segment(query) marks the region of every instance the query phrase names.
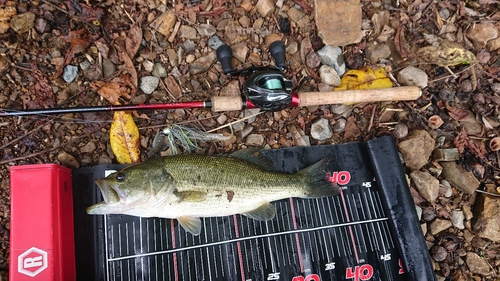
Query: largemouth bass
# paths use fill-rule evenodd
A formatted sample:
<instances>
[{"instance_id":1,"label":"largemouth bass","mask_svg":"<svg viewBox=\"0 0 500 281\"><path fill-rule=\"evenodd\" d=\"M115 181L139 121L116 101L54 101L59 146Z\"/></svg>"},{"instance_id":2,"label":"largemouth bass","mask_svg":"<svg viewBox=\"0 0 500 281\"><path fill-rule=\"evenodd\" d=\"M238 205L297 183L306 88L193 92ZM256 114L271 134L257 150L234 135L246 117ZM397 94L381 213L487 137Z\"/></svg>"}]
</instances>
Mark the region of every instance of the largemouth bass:
<instances>
[{"instance_id":1,"label":"largemouth bass","mask_svg":"<svg viewBox=\"0 0 500 281\"><path fill-rule=\"evenodd\" d=\"M326 161L322 160L294 174L269 172L272 162L257 150L247 149L233 153L229 156L216 156L197 154L184 154L151 159L145 162L127 167L102 179L96 181L105 201L86 208L88 214L124 214L143 217L158 217L176 219L183 228L194 235L199 235L201 231L201 217L214 217L241 214L256 220L264 221L273 219L277 212L270 202L291 197L314 198L339 194L339 187L328 181L326 177L325 165Z\"/></svg>"}]
</instances>

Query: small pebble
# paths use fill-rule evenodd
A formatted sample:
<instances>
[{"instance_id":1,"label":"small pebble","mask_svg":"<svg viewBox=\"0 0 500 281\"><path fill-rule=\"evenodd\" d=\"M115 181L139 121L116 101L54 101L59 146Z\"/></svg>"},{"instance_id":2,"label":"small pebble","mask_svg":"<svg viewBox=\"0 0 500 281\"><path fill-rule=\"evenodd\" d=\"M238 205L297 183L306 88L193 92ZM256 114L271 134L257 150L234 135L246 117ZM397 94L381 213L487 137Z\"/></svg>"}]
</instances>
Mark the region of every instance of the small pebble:
<instances>
[{"instance_id":1,"label":"small pebble","mask_svg":"<svg viewBox=\"0 0 500 281\"><path fill-rule=\"evenodd\" d=\"M398 138L396 139L401 139L405 138L408 134L408 127L406 124L402 123L398 123L394 128L394 137Z\"/></svg>"},{"instance_id":2,"label":"small pebble","mask_svg":"<svg viewBox=\"0 0 500 281\"><path fill-rule=\"evenodd\" d=\"M451 221L454 227L458 228L459 229L465 229L464 222L465 217L463 212L458 210L453 210L451 216Z\"/></svg>"},{"instance_id":3,"label":"small pebble","mask_svg":"<svg viewBox=\"0 0 500 281\"><path fill-rule=\"evenodd\" d=\"M185 52L194 52L194 51L196 48L196 44L191 40L185 40L181 45Z\"/></svg>"},{"instance_id":4,"label":"small pebble","mask_svg":"<svg viewBox=\"0 0 500 281\"><path fill-rule=\"evenodd\" d=\"M86 60L84 61L79 64L80 68L84 71L91 65L89 61Z\"/></svg>"},{"instance_id":5,"label":"small pebble","mask_svg":"<svg viewBox=\"0 0 500 281\"><path fill-rule=\"evenodd\" d=\"M402 70L398 73L398 81L402 84L408 86L417 86L421 88L423 88L427 87L428 83L428 76L424 71L412 66L408 66Z\"/></svg>"},{"instance_id":6,"label":"small pebble","mask_svg":"<svg viewBox=\"0 0 500 281\"><path fill-rule=\"evenodd\" d=\"M243 130L238 133L240 133L240 137L243 138L247 137L253 130L255 128L251 126L248 126L243 129Z\"/></svg>"},{"instance_id":7,"label":"small pebble","mask_svg":"<svg viewBox=\"0 0 500 281\"><path fill-rule=\"evenodd\" d=\"M324 140L329 138L332 137L332 131L328 120L324 118L320 118L318 121L314 122L311 126L311 136L315 139L320 140Z\"/></svg>"},{"instance_id":8,"label":"small pebble","mask_svg":"<svg viewBox=\"0 0 500 281\"><path fill-rule=\"evenodd\" d=\"M342 118L339 119L335 121L337 122L333 125L333 131L336 133L340 133L344 132L345 128L347 122L346 119Z\"/></svg>"},{"instance_id":9,"label":"small pebble","mask_svg":"<svg viewBox=\"0 0 500 281\"><path fill-rule=\"evenodd\" d=\"M215 36L211 37L208 41L208 45L211 49L216 50L217 50L217 48L225 44L216 34Z\"/></svg>"},{"instance_id":10,"label":"small pebble","mask_svg":"<svg viewBox=\"0 0 500 281\"><path fill-rule=\"evenodd\" d=\"M153 70L154 64L153 62L149 60L145 60L142 64L143 64L144 69L146 72L151 73Z\"/></svg>"},{"instance_id":11,"label":"small pebble","mask_svg":"<svg viewBox=\"0 0 500 281\"><path fill-rule=\"evenodd\" d=\"M167 77L168 73L166 69L165 68L161 63L155 63L154 66L153 73L152 71L153 76L157 76L158 77L163 78Z\"/></svg>"},{"instance_id":12,"label":"small pebble","mask_svg":"<svg viewBox=\"0 0 500 281\"><path fill-rule=\"evenodd\" d=\"M268 17L271 14L275 11L275 1L273 0L259 0L256 5L255 7L258 13L264 18Z\"/></svg>"},{"instance_id":13,"label":"small pebble","mask_svg":"<svg viewBox=\"0 0 500 281\"><path fill-rule=\"evenodd\" d=\"M248 146L254 146L259 147L263 146L264 142L264 136L259 134L250 134L249 136L248 134L245 144Z\"/></svg>"},{"instance_id":14,"label":"small pebble","mask_svg":"<svg viewBox=\"0 0 500 281\"><path fill-rule=\"evenodd\" d=\"M151 94L158 86L159 82L159 78L154 76L145 76L141 78L140 87L141 90L146 94Z\"/></svg>"},{"instance_id":15,"label":"small pebble","mask_svg":"<svg viewBox=\"0 0 500 281\"><path fill-rule=\"evenodd\" d=\"M224 124L227 120L227 116L224 114L221 115L216 119L217 121L220 125Z\"/></svg>"},{"instance_id":16,"label":"small pebble","mask_svg":"<svg viewBox=\"0 0 500 281\"><path fill-rule=\"evenodd\" d=\"M333 86L339 86L341 83L341 79L338 74L333 67L332 67L328 65L322 65L319 70L320 77L322 82L328 85Z\"/></svg>"},{"instance_id":17,"label":"small pebble","mask_svg":"<svg viewBox=\"0 0 500 281\"><path fill-rule=\"evenodd\" d=\"M440 262L445 260L447 256L447 252L445 248L441 246L435 246L431 248L431 253L432 257L435 261Z\"/></svg>"},{"instance_id":18,"label":"small pebble","mask_svg":"<svg viewBox=\"0 0 500 281\"><path fill-rule=\"evenodd\" d=\"M451 14L449 10L450 9L444 8L440 10L439 13L440 17L445 20L449 18Z\"/></svg>"},{"instance_id":19,"label":"small pebble","mask_svg":"<svg viewBox=\"0 0 500 281\"><path fill-rule=\"evenodd\" d=\"M319 56L316 52L313 51L308 54L307 53L306 60L306 65L310 68L315 68L319 66L321 62L321 60Z\"/></svg>"},{"instance_id":20,"label":"small pebble","mask_svg":"<svg viewBox=\"0 0 500 281\"><path fill-rule=\"evenodd\" d=\"M65 82L69 83L73 82L76 77L78 73L78 66L68 65L64 68L63 77L63 78Z\"/></svg>"},{"instance_id":21,"label":"small pebble","mask_svg":"<svg viewBox=\"0 0 500 281\"><path fill-rule=\"evenodd\" d=\"M342 51L340 47L335 47L327 45L320 49L317 53L321 59L321 63L324 64L328 65L334 68L340 77L341 76L345 73L346 69L345 68L345 63L344 59L342 55Z\"/></svg>"}]
</instances>

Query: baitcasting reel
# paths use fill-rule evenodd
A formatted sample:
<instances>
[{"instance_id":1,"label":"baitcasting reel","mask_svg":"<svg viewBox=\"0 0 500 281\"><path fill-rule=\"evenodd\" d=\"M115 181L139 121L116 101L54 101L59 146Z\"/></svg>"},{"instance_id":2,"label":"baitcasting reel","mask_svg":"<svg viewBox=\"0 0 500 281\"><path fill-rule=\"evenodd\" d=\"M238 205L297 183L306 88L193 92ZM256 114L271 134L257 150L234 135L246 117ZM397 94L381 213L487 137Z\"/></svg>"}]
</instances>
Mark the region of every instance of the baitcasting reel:
<instances>
[{"instance_id":1,"label":"baitcasting reel","mask_svg":"<svg viewBox=\"0 0 500 281\"><path fill-rule=\"evenodd\" d=\"M254 66L239 70L233 70L231 65L232 55L232 49L227 45L223 45L216 49L217 57L221 63L224 73L229 76L239 76L248 77L243 86L243 93L246 99L259 108L268 111L278 111L288 107L292 101L292 82L284 77L282 71L286 70L285 53L285 47L283 41L275 41L269 46L271 55L275 61L277 67L272 67Z\"/></svg>"}]
</instances>

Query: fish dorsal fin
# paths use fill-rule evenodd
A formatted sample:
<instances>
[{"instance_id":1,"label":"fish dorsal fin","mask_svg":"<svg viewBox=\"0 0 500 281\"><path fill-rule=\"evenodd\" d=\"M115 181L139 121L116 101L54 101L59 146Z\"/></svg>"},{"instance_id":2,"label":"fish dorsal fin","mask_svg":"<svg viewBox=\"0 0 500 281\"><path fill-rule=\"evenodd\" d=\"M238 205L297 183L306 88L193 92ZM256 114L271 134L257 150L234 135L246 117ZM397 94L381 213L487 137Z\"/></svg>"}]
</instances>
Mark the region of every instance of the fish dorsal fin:
<instances>
[{"instance_id":1,"label":"fish dorsal fin","mask_svg":"<svg viewBox=\"0 0 500 281\"><path fill-rule=\"evenodd\" d=\"M207 196L207 192L205 191L188 190L186 191L175 191L177 190L173 191L173 194L179 198L179 202L201 202L205 201Z\"/></svg>"},{"instance_id":2,"label":"fish dorsal fin","mask_svg":"<svg viewBox=\"0 0 500 281\"><path fill-rule=\"evenodd\" d=\"M257 148L247 148L234 152L229 155L231 157L237 158L254 164L260 167L264 170L269 171L273 169L274 164L272 160L265 156L261 153L261 149Z\"/></svg>"},{"instance_id":3,"label":"fish dorsal fin","mask_svg":"<svg viewBox=\"0 0 500 281\"><path fill-rule=\"evenodd\" d=\"M276 214L276 210L274 206L270 203L266 202L257 208L251 211L244 213L241 214L244 215L255 220L261 221L265 221L270 220L274 218Z\"/></svg>"},{"instance_id":4,"label":"fish dorsal fin","mask_svg":"<svg viewBox=\"0 0 500 281\"><path fill-rule=\"evenodd\" d=\"M179 223L184 229L186 231L192 234L198 236L201 232L201 221L199 217L181 216L183 217L178 217L177 219Z\"/></svg>"}]
</instances>

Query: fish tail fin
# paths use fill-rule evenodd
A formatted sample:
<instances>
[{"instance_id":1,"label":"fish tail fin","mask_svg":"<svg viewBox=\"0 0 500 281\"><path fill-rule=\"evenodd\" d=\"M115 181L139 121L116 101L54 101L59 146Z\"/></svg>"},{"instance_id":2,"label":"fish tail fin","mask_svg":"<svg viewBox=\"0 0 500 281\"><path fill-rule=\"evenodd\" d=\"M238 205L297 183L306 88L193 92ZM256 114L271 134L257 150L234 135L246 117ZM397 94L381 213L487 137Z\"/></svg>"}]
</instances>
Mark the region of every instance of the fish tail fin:
<instances>
[{"instance_id":1,"label":"fish tail fin","mask_svg":"<svg viewBox=\"0 0 500 281\"><path fill-rule=\"evenodd\" d=\"M327 196L332 196L338 194L340 191L340 187L327 179L327 175L326 168L328 162L326 159L322 159L322 160L298 172L304 176L306 180L306 187L303 198L315 198Z\"/></svg>"}]
</instances>

